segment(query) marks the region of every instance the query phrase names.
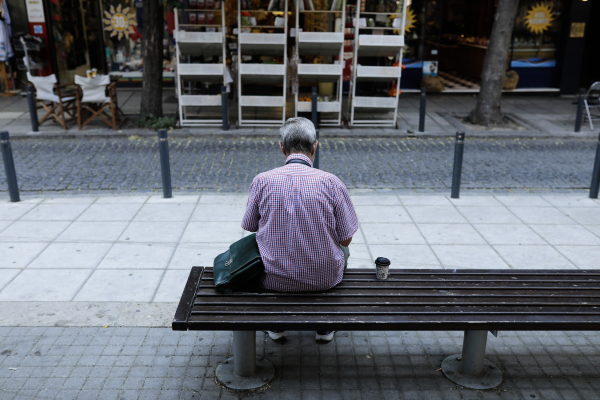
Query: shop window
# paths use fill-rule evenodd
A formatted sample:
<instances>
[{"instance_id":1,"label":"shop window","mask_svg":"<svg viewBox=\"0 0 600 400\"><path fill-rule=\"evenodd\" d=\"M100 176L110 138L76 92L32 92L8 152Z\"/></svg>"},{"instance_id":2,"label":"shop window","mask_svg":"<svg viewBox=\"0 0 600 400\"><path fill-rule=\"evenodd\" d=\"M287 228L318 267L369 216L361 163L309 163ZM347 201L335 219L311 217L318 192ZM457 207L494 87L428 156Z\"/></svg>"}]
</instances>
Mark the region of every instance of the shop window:
<instances>
[{"instance_id":1,"label":"shop window","mask_svg":"<svg viewBox=\"0 0 600 400\"><path fill-rule=\"evenodd\" d=\"M560 31L560 19L562 11L562 1L553 1L541 2L538 0L521 0L519 4L519 8L515 24L512 54L512 59L548 59L555 60Z\"/></svg>"},{"instance_id":2,"label":"shop window","mask_svg":"<svg viewBox=\"0 0 600 400\"><path fill-rule=\"evenodd\" d=\"M438 62L440 74L460 90L464 89L477 90L493 24L497 0L413 0L408 3L407 18L412 12L415 23L409 24L405 36L406 45L403 63L406 67L401 84L403 88L416 89L420 87L422 75L421 70L425 62ZM521 0L518 8L507 69L511 69L517 72L520 78L517 88L557 88L558 81L556 62L557 50L561 28L562 10L564 1Z\"/></svg>"},{"instance_id":3,"label":"shop window","mask_svg":"<svg viewBox=\"0 0 600 400\"><path fill-rule=\"evenodd\" d=\"M556 64L557 48L559 41L563 1L549 1L543 2L532 0L520 0L513 36L513 45L511 49L511 59L510 68L519 74L518 88L540 88L557 87L558 76Z\"/></svg>"},{"instance_id":4,"label":"shop window","mask_svg":"<svg viewBox=\"0 0 600 400\"><path fill-rule=\"evenodd\" d=\"M143 13L142 0L101 0L105 53L108 71L109 73L121 75L127 78L141 79L143 69L142 46ZM164 28L164 69L163 76L172 76L171 67L171 56L173 52L173 41L168 29L168 17L165 9Z\"/></svg>"}]
</instances>

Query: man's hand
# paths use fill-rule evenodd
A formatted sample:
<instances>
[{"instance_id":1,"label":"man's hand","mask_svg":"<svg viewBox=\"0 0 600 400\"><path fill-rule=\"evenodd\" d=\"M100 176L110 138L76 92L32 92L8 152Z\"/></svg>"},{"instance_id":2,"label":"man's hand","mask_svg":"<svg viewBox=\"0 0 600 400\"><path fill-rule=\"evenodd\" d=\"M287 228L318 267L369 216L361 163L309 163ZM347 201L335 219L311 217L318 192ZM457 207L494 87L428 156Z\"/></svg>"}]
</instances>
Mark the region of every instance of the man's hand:
<instances>
[{"instance_id":1,"label":"man's hand","mask_svg":"<svg viewBox=\"0 0 600 400\"><path fill-rule=\"evenodd\" d=\"M348 247L352 240L352 237L344 241L341 241L340 244L345 247Z\"/></svg>"}]
</instances>

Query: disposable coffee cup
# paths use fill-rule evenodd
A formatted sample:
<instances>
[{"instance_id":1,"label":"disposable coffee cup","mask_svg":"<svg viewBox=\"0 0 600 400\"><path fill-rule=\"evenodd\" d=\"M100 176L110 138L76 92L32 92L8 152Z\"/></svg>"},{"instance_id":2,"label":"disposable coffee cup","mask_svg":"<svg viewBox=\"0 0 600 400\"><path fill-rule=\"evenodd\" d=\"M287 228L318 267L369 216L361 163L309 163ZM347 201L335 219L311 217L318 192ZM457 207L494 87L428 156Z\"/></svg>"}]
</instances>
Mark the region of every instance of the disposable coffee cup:
<instances>
[{"instance_id":1,"label":"disposable coffee cup","mask_svg":"<svg viewBox=\"0 0 600 400\"><path fill-rule=\"evenodd\" d=\"M382 257L378 257L375 261L377 279L384 280L388 278L389 273L389 269L390 263L389 259Z\"/></svg>"}]
</instances>

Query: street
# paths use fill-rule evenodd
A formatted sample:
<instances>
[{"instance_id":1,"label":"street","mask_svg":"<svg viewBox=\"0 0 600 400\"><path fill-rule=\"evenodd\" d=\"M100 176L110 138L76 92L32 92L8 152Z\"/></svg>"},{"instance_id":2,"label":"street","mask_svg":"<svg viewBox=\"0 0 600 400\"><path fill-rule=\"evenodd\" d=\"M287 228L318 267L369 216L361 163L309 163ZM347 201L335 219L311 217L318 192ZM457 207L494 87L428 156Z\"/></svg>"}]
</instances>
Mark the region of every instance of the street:
<instances>
[{"instance_id":1,"label":"street","mask_svg":"<svg viewBox=\"0 0 600 400\"><path fill-rule=\"evenodd\" d=\"M20 190L24 193L33 192L94 193L99 191L126 192L162 190L157 139L134 137L126 139L91 139L13 140L12 145ZM462 189L527 192L544 191L569 191L589 188L596 145L596 141L590 139L472 139L467 137L465 146ZM454 139L337 138L325 139L321 141L321 168L340 177L349 189L403 190L420 192L447 191L451 186ZM192 192L204 190L245 193L256 174L282 165L283 159L275 137L261 138L194 138L187 139L175 138L169 140L173 186L175 192ZM4 169L0 164L0 191L7 191Z\"/></svg>"}]
</instances>

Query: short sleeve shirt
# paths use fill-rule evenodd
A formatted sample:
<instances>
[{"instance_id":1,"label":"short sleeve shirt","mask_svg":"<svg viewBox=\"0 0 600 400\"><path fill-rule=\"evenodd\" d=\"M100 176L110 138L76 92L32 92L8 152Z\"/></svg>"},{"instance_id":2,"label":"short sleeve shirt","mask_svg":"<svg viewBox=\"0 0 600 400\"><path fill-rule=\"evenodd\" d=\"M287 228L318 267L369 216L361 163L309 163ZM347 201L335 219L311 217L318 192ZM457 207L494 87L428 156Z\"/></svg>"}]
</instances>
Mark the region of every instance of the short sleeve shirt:
<instances>
[{"instance_id":1,"label":"short sleeve shirt","mask_svg":"<svg viewBox=\"0 0 600 400\"><path fill-rule=\"evenodd\" d=\"M339 243L350 239L358 229L358 221L348 192L342 181L334 175L314 168L309 158L301 154L292 154L286 159L302 159L312 166L296 163L292 163L257 175L251 184L248 203L241 227L248 231L257 232L257 242L265 268L262 284L264 288L284 292L313 291L327 290L342 281L344 266L344 256Z\"/></svg>"}]
</instances>

